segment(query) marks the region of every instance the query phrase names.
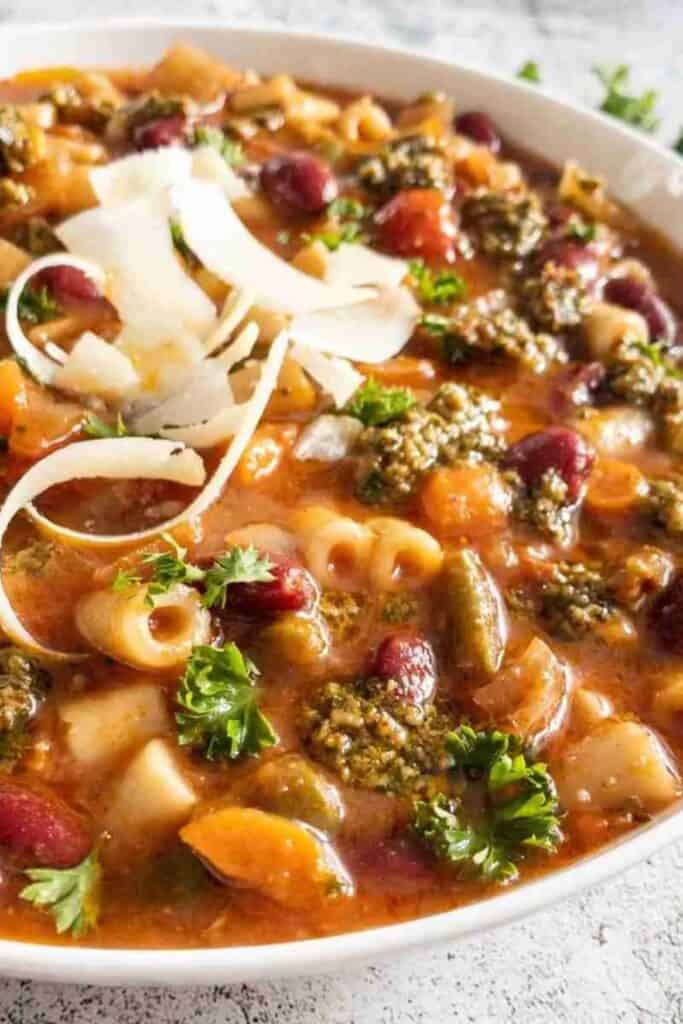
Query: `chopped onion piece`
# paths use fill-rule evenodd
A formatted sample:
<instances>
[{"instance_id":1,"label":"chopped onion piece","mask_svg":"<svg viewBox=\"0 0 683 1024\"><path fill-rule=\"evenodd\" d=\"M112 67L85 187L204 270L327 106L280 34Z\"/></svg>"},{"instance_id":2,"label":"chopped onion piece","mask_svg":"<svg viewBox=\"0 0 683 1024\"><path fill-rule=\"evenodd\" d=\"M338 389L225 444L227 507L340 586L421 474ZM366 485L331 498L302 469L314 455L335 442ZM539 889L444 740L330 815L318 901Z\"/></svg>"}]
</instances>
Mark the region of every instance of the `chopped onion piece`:
<instances>
[{"instance_id":1,"label":"chopped onion piece","mask_svg":"<svg viewBox=\"0 0 683 1024\"><path fill-rule=\"evenodd\" d=\"M374 285L392 288L399 286L408 273L408 265L405 260L381 254L363 244L342 243L336 250L327 254L325 280L330 285L351 287L363 285Z\"/></svg>"},{"instance_id":2,"label":"chopped onion piece","mask_svg":"<svg viewBox=\"0 0 683 1024\"><path fill-rule=\"evenodd\" d=\"M329 415L322 415L313 420L303 431L294 449L295 457L300 460L317 460L325 462L335 462L347 456L364 428L362 422L354 417Z\"/></svg>"},{"instance_id":3,"label":"chopped onion piece","mask_svg":"<svg viewBox=\"0 0 683 1024\"><path fill-rule=\"evenodd\" d=\"M205 480L205 468L198 454L176 443L144 438L117 438L74 443L47 456L29 469L9 493L0 510L0 547L7 529L16 514L27 506L34 519L59 535L71 535L75 531L63 530L37 513L29 503L53 486L78 479L106 478L111 479L155 479L172 481L191 486L200 486ZM14 611L0 579L0 629L13 641L44 656L62 659L75 656L43 647L24 627ZM102 541L86 534L74 534L84 541ZM121 543L137 535L109 538L116 543Z\"/></svg>"},{"instance_id":4,"label":"chopped onion piece","mask_svg":"<svg viewBox=\"0 0 683 1024\"><path fill-rule=\"evenodd\" d=\"M94 280L101 288L105 284L105 275L97 265L66 253L53 253L40 258L32 262L14 281L7 296L5 318L5 326L7 335L14 352L32 375L44 384L51 384L59 366L58 362L50 358L32 343L21 328L18 313L19 300L26 285L34 275L45 269L61 266L70 266L81 271ZM66 355L57 349L65 359Z\"/></svg>"},{"instance_id":5,"label":"chopped onion piece","mask_svg":"<svg viewBox=\"0 0 683 1024\"><path fill-rule=\"evenodd\" d=\"M288 314L294 314L358 303L370 293L362 289L334 288L298 270L279 257L251 234L232 208L220 188L212 184L193 180L172 188L171 195L186 242L203 265L219 278L236 287L255 290L257 303L267 309Z\"/></svg>"},{"instance_id":6,"label":"chopped onion piece","mask_svg":"<svg viewBox=\"0 0 683 1024\"><path fill-rule=\"evenodd\" d=\"M56 387L88 396L98 397L108 402L117 403L129 398L136 393L140 386L140 379L130 359L121 351L93 332L87 330L78 340L69 354L63 366L59 367L52 381Z\"/></svg>"},{"instance_id":7,"label":"chopped onion piece","mask_svg":"<svg viewBox=\"0 0 683 1024\"><path fill-rule=\"evenodd\" d=\"M365 378L346 360L338 357L330 356L318 350L299 344L294 344L291 350L291 356L297 361L325 392L331 396L338 408L344 406L349 399L362 383Z\"/></svg>"},{"instance_id":8,"label":"chopped onion piece","mask_svg":"<svg viewBox=\"0 0 683 1024\"><path fill-rule=\"evenodd\" d=\"M320 351L345 358L370 363L380 363L397 355L409 340L418 321L421 310L410 293L405 287L381 289L376 296L349 307L321 310L294 317L291 324L291 334L294 341Z\"/></svg>"},{"instance_id":9,"label":"chopped onion piece","mask_svg":"<svg viewBox=\"0 0 683 1024\"><path fill-rule=\"evenodd\" d=\"M193 157L189 151L178 147L169 146L164 148L129 155L92 169L90 173L90 181L101 206L109 206L129 201L161 190L176 183L189 179L193 168Z\"/></svg>"}]
</instances>

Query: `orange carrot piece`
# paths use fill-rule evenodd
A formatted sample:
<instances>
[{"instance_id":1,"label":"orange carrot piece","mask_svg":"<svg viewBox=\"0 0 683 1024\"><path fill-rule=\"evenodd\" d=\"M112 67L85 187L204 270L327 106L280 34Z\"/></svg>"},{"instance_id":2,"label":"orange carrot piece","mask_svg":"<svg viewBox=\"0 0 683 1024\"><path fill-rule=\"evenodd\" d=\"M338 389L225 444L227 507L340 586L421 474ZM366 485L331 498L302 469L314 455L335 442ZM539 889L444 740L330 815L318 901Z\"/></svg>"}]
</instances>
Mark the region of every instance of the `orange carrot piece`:
<instances>
[{"instance_id":1,"label":"orange carrot piece","mask_svg":"<svg viewBox=\"0 0 683 1024\"><path fill-rule=\"evenodd\" d=\"M487 464L463 464L457 466L436 470L429 475L421 492L421 499L423 510L436 532L451 536L478 537L502 529L506 524L510 500L506 489L497 471Z\"/></svg>"},{"instance_id":2,"label":"orange carrot piece","mask_svg":"<svg viewBox=\"0 0 683 1024\"><path fill-rule=\"evenodd\" d=\"M22 405L26 406L26 380L17 362L12 359L5 359L0 362L0 436L8 437L12 429L18 408Z\"/></svg>"},{"instance_id":3,"label":"orange carrot piece","mask_svg":"<svg viewBox=\"0 0 683 1024\"><path fill-rule=\"evenodd\" d=\"M585 501L587 509L596 514L608 516L622 514L639 505L642 499L647 493L647 482L642 473L632 464L613 458L600 458L593 470L589 479Z\"/></svg>"}]
</instances>

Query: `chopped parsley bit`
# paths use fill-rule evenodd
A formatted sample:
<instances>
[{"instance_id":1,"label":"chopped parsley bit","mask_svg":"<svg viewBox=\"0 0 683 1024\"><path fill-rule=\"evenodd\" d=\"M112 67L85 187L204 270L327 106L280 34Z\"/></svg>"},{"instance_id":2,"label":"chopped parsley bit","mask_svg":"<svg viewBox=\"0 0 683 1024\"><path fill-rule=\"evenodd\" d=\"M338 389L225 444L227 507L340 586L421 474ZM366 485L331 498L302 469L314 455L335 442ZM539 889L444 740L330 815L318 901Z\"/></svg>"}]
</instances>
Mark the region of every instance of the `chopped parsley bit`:
<instances>
[{"instance_id":1,"label":"chopped parsley bit","mask_svg":"<svg viewBox=\"0 0 683 1024\"><path fill-rule=\"evenodd\" d=\"M56 318L60 315L61 309L52 296L48 288L44 286L36 288L26 284L19 298L17 311L19 319L31 324L40 324ZM4 312L6 308L9 288L5 288L0 293L0 311Z\"/></svg>"},{"instance_id":2,"label":"chopped parsley bit","mask_svg":"<svg viewBox=\"0 0 683 1024\"><path fill-rule=\"evenodd\" d=\"M345 414L357 418L366 426L379 426L384 425L403 416L407 411L415 406L416 400L414 396L408 389L399 387L385 387L371 378L359 388L343 410Z\"/></svg>"},{"instance_id":3,"label":"chopped parsley bit","mask_svg":"<svg viewBox=\"0 0 683 1024\"><path fill-rule=\"evenodd\" d=\"M218 606L224 609L226 602L227 590L230 585L236 583L269 582L274 579L271 569L272 564L267 556L262 556L255 547L251 546L246 548L234 547L225 555L217 559L204 576L205 593L201 601L205 607L212 608Z\"/></svg>"},{"instance_id":4,"label":"chopped parsley bit","mask_svg":"<svg viewBox=\"0 0 683 1024\"><path fill-rule=\"evenodd\" d=\"M538 63L532 60L527 60L516 73L516 78L535 84L540 84L542 80Z\"/></svg>"},{"instance_id":5,"label":"chopped parsley bit","mask_svg":"<svg viewBox=\"0 0 683 1024\"><path fill-rule=\"evenodd\" d=\"M683 128L682 128L678 139L673 147L674 151L678 153L679 155L683 156Z\"/></svg>"},{"instance_id":6,"label":"chopped parsley bit","mask_svg":"<svg viewBox=\"0 0 683 1024\"><path fill-rule=\"evenodd\" d=\"M194 647L175 698L183 711L176 713L178 743L202 748L205 757L209 760L234 759L243 754L254 756L277 742L277 737L269 721L259 709L254 679L258 672L252 662L244 656L236 644L230 643L221 648L202 645Z\"/></svg>"},{"instance_id":7,"label":"chopped parsley bit","mask_svg":"<svg viewBox=\"0 0 683 1024\"><path fill-rule=\"evenodd\" d=\"M620 65L614 68L599 66L593 70L606 89L607 93L600 107L601 110L633 126L648 132L654 132L659 127L659 119L656 113L657 92L653 90L646 90L641 97L631 96L624 91L628 84L630 70L627 65Z\"/></svg>"},{"instance_id":8,"label":"chopped parsley bit","mask_svg":"<svg viewBox=\"0 0 683 1024\"><path fill-rule=\"evenodd\" d=\"M362 223L368 212L366 207L358 200L348 197L341 196L330 202L327 208L328 228L313 234L305 233L300 236L304 242L321 241L331 252L339 248L341 244L349 244L365 242L366 238Z\"/></svg>"},{"instance_id":9,"label":"chopped parsley bit","mask_svg":"<svg viewBox=\"0 0 683 1024\"><path fill-rule=\"evenodd\" d=\"M121 414L118 414L117 418L114 424L107 423L99 417L92 413L87 416L82 426L82 432L93 438L118 438L128 436L129 432Z\"/></svg>"},{"instance_id":10,"label":"chopped parsley bit","mask_svg":"<svg viewBox=\"0 0 683 1024\"><path fill-rule=\"evenodd\" d=\"M172 552L153 553L142 559L143 564L151 565L153 569L151 580L147 587L146 603L153 607L155 597L168 592L175 583L192 583L203 579L205 575L204 571L185 560L188 551L178 544L170 534L162 533L162 539L172 547Z\"/></svg>"},{"instance_id":11,"label":"chopped parsley bit","mask_svg":"<svg viewBox=\"0 0 683 1024\"><path fill-rule=\"evenodd\" d=\"M451 271L443 271L436 273L426 266L421 259L416 259L409 262L409 271L416 284L421 301L430 304L441 304L464 298L466 293L466 283L461 276Z\"/></svg>"},{"instance_id":12,"label":"chopped parsley bit","mask_svg":"<svg viewBox=\"0 0 683 1024\"><path fill-rule=\"evenodd\" d=\"M111 584L111 589L117 593L125 592L129 588L142 582L141 577L129 571L119 569Z\"/></svg>"},{"instance_id":13,"label":"chopped parsley bit","mask_svg":"<svg viewBox=\"0 0 683 1024\"><path fill-rule=\"evenodd\" d=\"M216 150L230 167L238 167L246 161L242 145L238 142L229 138L218 128L206 125L200 125L195 128L193 141L195 146L208 146Z\"/></svg>"},{"instance_id":14,"label":"chopped parsley bit","mask_svg":"<svg viewBox=\"0 0 683 1024\"><path fill-rule=\"evenodd\" d=\"M587 223L573 217L570 222L565 233L567 238L578 241L585 244L594 240L596 236L596 226L595 222L591 222Z\"/></svg>"},{"instance_id":15,"label":"chopped parsley bit","mask_svg":"<svg viewBox=\"0 0 683 1024\"><path fill-rule=\"evenodd\" d=\"M419 321L419 326L423 328L430 335L436 337L441 337L447 333L450 325L450 321L447 317L437 314L423 314Z\"/></svg>"},{"instance_id":16,"label":"chopped parsley bit","mask_svg":"<svg viewBox=\"0 0 683 1024\"><path fill-rule=\"evenodd\" d=\"M20 892L20 897L35 906L49 909L54 918L58 935L70 930L74 938L82 937L96 925L99 909L99 891L101 872L97 849L95 849L79 864L69 869L29 868L24 873L33 881Z\"/></svg>"},{"instance_id":17,"label":"chopped parsley bit","mask_svg":"<svg viewBox=\"0 0 683 1024\"><path fill-rule=\"evenodd\" d=\"M191 265L196 266L199 262L195 254L187 243L181 226L179 222L175 220L170 220L170 228L171 238L174 246L179 255Z\"/></svg>"},{"instance_id":18,"label":"chopped parsley bit","mask_svg":"<svg viewBox=\"0 0 683 1024\"><path fill-rule=\"evenodd\" d=\"M286 245L290 243L291 237L291 232L287 230L282 230L277 233L276 239L279 245Z\"/></svg>"},{"instance_id":19,"label":"chopped parsley bit","mask_svg":"<svg viewBox=\"0 0 683 1024\"><path fill-rule=\"evenodd\" d=\"M481 781L484 787L484 812L475 823L462 814L459 800L449 798L442 793L429 800L415 802L413 827L420 837L440 859L465 867L478 878L505 883L516 879L519 873L515 862L528 846L554 852L562 838L559 826L559 806L554 783L544 763L529 763L518 737L496 731L478 731L467 725L463 725L446 737L445 746L452 759L452 771L457 773L466 787Z\"/></svg>"}]
</instances>

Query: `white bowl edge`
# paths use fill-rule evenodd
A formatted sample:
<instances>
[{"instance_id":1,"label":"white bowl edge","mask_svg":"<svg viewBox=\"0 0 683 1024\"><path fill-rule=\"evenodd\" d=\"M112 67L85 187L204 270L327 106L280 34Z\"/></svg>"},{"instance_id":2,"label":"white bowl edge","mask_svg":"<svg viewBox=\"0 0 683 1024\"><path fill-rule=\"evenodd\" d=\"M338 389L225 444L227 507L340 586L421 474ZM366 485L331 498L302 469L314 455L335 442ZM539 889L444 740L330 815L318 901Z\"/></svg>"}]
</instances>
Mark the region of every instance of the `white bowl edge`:
<instances>
[{"instance_id":1,"label":"white bowl edge","mask_svg":"<svg viewBox=\"0 0 683 1024\"><path fill-rule=\"evenodd\" d=\"M429 88L441 88L455 96L459 106L486 108L508 137L558 164L573 157L589 171L607 176L612 193L632 207L648 224L664 233L673 244L683 250L683 161L653 141L593 111L580 109L533 86L400 49L375 46L318 34L229 26L211 19L143 18L0 26L4 76L26 68L66 64L114 66L155 61L168 45L183 38L239 65L263 70L285 70L313 81L374 91L393 98L408 99ZM642 861L667 844L683 836L683 807L678 805L640 829L575 864L481 902L412 921L330 937L262 946L164 950L97 949L76 945L55 946L0 940L0 975L47 981L113 985L130 984L185 985L251 981L338 969L342 965L468 936L515 920L602 881Z\"/></svg>"}]
</instances>

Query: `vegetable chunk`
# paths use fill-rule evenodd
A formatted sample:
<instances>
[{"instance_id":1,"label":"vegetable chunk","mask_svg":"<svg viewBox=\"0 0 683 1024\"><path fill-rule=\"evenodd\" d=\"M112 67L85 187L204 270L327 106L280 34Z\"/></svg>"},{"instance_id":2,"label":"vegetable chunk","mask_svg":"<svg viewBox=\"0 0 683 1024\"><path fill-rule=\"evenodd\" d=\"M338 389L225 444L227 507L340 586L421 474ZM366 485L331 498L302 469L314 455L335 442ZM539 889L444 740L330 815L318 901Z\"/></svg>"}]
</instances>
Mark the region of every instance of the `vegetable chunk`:
<instances>
[{"instance_id":1,"label":"vegetable chunk","mask_svg":"<svg viewBox=\"0 0 683 1024\"><path fill-rule=\"evenodd\" d=\"M137 837L153 838L176 827L188 818L191 810L196 801L196 795L178 769L169 744L160 738L149 741L130 763L112 791L106 815L107 825L117 839Z\"/></svg>"},{"instance_id":2,"label":"vegetable chunk","mask_svg":"<svg viewBox=\"0 0 683 1024\"><path fill-rule=\"evenodd\" d=\"M252 808L230 807L202 815L180 830L181 838L220 876L261 890L276 901L297 909L313 909L327 899L351 894L351 883L341 863L331 849L314 831L296 822Z\"/></svg>"},{"instance_id":3,"label":"vegetable chunk","mask_svg":"<svg viewBox=\"0 0 683 1024\"><path fill-rule=\"evenodd\" d=\"M82 766L104 765L114 760L125 752L169 731L171 722L161 690L156 686L144 683L101 693L93 694L62 704L58 712L67 729L66 741L69 752Z\"/></svg>"}]
</instances>

